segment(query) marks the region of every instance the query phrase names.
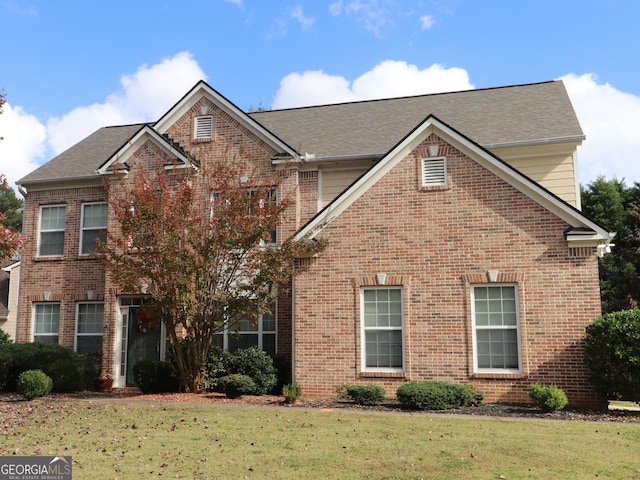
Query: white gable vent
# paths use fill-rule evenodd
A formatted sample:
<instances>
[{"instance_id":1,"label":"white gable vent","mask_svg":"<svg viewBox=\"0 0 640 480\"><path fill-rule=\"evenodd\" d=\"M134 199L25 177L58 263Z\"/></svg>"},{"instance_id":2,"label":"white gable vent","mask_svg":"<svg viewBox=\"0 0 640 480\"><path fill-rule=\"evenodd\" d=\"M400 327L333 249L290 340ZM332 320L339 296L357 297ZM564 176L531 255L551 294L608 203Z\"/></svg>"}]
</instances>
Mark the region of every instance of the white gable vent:
<instances>
[{"instance_id":1,"label":"white gable vent","mask_svg":"<svg viewBox=\"0 0 640 480\"><path fill-rule=\"evenodd\" d=\"M426 187L433 186L447 185L446 158L444 157L438 157L436 158L427 158L422 160L422 186Z\"/></svg>"},{"instance_id":2,"label":"white gable vent","mask_svg":"<svg viewBox=\"0 0 640 480\"><path fill-rule=\"evenodd\" d=\"M212 138L213 134L213 116L209 115L195 117L195 123L194 127L195 133L195 138Z\"/></svg>"}]
</instances>

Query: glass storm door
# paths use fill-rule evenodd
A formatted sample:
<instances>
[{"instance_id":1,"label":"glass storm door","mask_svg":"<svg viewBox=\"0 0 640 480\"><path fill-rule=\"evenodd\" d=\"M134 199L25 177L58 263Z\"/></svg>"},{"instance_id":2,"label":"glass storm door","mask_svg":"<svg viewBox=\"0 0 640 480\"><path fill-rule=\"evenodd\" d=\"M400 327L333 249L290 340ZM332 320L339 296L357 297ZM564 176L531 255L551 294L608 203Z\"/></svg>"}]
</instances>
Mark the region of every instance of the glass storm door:
<instances>
[{"instance_id":1,"label":"glass storm door","mask_svg":"<svg viewBox=\"0 0 640 480\"><path fill-rule=\"evenodd\" d=\"M157 361L161 359L161 324L155 325L151 328L140 325L140 322L136 321L136 314L139 307L135 306L131 306L127 308L122 308L122 314L123 328L126 324L126 332L123 330L123 336L126 340L122 346L124 352L126 352L125 364L126 374L126 386L136 386L133 374L133 368L135 364L142 360L146 360Z\"/></svg>"}]
</instances>

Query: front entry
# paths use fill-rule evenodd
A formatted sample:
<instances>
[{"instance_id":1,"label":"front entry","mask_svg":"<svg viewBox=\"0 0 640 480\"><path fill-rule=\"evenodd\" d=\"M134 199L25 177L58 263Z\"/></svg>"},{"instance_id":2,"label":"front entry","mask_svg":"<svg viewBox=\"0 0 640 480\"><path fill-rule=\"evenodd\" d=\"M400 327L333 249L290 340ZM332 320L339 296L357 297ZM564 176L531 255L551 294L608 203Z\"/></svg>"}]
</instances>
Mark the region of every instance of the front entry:
<instances>
[{"instance_id":1,"label":"front entry","mask_svg":"<svg viewBox=\"0 0 640 480\"><path fill-rule=\"evenodd\" d=\"M122 332L121 355L120 375L125 377L126 386L136 386L133 374L133 368L139 361L144 360L158 361L164 357L164 351L162 339L162 328L160 322L154 321L146 316L143 307L143 300L139 298L121 298L121 322Z\"/></svg>"}]
</instances>

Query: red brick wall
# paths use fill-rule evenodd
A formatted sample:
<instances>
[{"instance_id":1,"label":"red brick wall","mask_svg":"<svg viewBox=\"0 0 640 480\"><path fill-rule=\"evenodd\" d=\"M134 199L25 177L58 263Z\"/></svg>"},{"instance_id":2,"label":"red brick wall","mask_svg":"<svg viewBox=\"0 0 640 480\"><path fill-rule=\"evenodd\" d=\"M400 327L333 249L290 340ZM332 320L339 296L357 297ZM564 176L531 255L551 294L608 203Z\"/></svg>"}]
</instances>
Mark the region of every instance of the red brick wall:
<instances>
[{"instance_id":1,"label":"red brick wall","mask_svg":"<svg viewBox=\"0 0 640 480\"><path fill-rule=\"evenodd\" d=\"M295 378L307 395L334 395L336 386L347 383L378 383L393 397L398 386L407 381L440 380L475 384L488 401L529 402L528 391L531 382L554 383L566 390L572 404L592 405L600 402L587 381L588 373L582 361L580 343L586 325L601 313L596 253L586 258L571 257L563 232L568 225L456 150L431 135L428 142L441 144L441 153L447 157L449 187L423 191L418 184L418 165L424 149L407 157L322 232L330 245L307 272L296 278L295 321ZM517 283L519 291L524 373L516 375L478 375L473 372L470 302L470 285L487 282L487 270L500 271L499 282ZM378 272L387 274L387 285L402 285L404 293L405 349L406 372L399 374L363 374L360 357L360 287L375 284Z\"/></svg>"},{"instance_id":2,"label":"red brick wall","mask_svg":"<svg viewBox=\"0 0 640 480\"><path fill-rule=\"evenodd\" d=\"M29 192L25 204L25 220L23 230L29 243L21 262L21 272L20 299L18 313L18 342L31 341L33 334L33 309L35 303L44 301L43 292L50 292L50 301L59 302L61 310L59 344L74 347L76 303L87 300L86 290L95 291L93 300L102 300L104 291L104 270L99 262L86 256L79 256L80 248L81 210L83 203L106 200L106 194L103 188L99 186L54 190ZM63 256L52 258L37 258L40 207L47 205L59 205L66 205L65 243Z\"/></svg>"}]
</instances>

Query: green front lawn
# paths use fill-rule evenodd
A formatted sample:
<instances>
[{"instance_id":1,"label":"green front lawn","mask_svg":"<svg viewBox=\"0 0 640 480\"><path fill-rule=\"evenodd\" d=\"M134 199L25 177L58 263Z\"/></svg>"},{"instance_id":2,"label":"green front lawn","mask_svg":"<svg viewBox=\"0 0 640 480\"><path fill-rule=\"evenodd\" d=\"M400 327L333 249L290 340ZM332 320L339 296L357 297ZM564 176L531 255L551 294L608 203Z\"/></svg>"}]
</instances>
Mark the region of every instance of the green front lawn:
<instances>
[{"instance_id":1,"label":"green front lawn","mask_svg":"<svg viewBox=\"0 0 640 480\"><path fill-rule=\"evenodd\" d=\"M528 420L467 419L424 413L370 413L332 410L266 407L200 406L114 401L41 401L0 403L0 454L5 455L71 455L74 461L73 478L79 480L169 478L194 479L457 479L625 479L640 478L640 424Z\"/></svg>"}]
</instances>

